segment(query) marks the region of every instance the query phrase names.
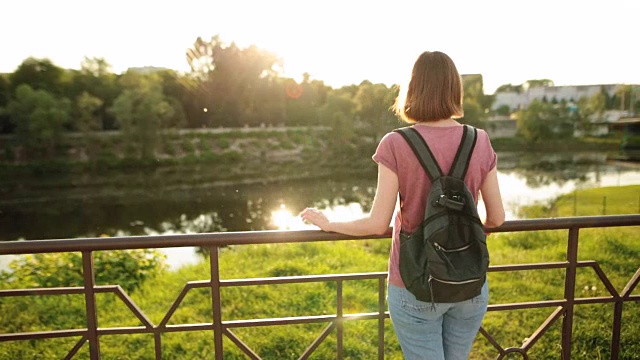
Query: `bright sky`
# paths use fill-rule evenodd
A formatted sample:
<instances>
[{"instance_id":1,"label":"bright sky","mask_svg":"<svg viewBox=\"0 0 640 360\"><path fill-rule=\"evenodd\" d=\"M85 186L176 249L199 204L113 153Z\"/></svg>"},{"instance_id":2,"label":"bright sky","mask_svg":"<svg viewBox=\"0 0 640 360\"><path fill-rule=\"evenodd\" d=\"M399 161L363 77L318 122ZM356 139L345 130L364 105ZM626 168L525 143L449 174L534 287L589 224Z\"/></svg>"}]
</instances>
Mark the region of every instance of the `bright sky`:
<instances>
[{"instance_id":1,"label":"bright sky","mask_svg":"<svg viewBox=\"0 0 640 360\"><path fill-rule=\"evenodd\" d=\"M479 73L483 75L486 94L503 84L522 84L525 80L549 78L559 85L630 83L640 84L640 53L634 51L640 38L640 28L637 23L640 6L639 0L460 0L456 1L436 0L206 0L20 0L1 2L0 7L0 72L13 72L26 57L48 58L62 68L79 68L84 57L103 57L117 74L130 67L153 66L188 71L185 53L199 35L207 40L218 33L226 43L234 42L243 48L252 44L275 53L284 59L285 75L298 79L304 71L334 87L359 83L366 79L376 83L398 84L407 76L416 57L424 50L438 50L449 54L463 74Z\"/></svg>"}]
</instances>

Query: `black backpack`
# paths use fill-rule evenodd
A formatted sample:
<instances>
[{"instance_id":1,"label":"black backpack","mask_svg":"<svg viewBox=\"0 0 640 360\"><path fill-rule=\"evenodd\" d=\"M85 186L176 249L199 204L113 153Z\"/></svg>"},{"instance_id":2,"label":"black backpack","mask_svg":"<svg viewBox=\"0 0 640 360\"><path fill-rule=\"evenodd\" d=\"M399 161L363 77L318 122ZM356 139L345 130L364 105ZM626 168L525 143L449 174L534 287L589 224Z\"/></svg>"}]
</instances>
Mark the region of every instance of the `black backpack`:
<instances>
[{"instance_id":1,"label":"black backpack","mask_svg":"<svg viewBox=\"0 0 640 360\"><path fill-rule=\"evenodd\" d=\"M435 303L449 303L467 300L479 295L484 284L489 263L489 257L483 225L479 218L473 196L464 182L464 179L476 141L477 131L474 127L464 125L463 137L449 175L443 175L428 146L417 130L412 127L406 127L394 130L403 136L410 145L431 180L431 186L425 207L424 220L412 234L400 233L400 257L399 264L401 277L406 287L418 300Z\"/></svg>"}]
</instances>

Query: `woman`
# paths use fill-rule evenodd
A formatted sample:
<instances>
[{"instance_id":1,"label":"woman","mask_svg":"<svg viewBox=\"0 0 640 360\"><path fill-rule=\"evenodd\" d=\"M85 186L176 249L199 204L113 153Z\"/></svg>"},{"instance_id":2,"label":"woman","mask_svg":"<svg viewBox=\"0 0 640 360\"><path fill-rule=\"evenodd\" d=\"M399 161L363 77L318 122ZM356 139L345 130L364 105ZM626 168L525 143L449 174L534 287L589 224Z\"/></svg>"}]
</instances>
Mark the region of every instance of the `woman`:
<instances>
[{"instance_id":1,"label":"woman","mask_svg":"<svg viewBox=\"0 0 640 360\"><path fill-rule=\"evenodd\" d=\"M388 301L391 320L406 359L467 359L487 308L488 300L488 285L485 281L480 295L472 299L455 303L426 303L418 300L406 289L399 272L399 259L400 229L408 233L414 231L423 220L426 197L430 188L430 180L409 146L399 133L390 132L381 140L372 159L378 163L378 183L372 208L368 215L356 220L343 222L331 221L319 210L307 207L301 214L302 218L326 231L358 236L363 235L384 234L388 228L398 201L399 209L395 215L388 271ZM463 88L461 78L452 60L443 52L427 52L421 54L415 62L408 85L397 98L393 108L395 112L403 121L412 125L426 141L444 174L449 172L462 137L463 127L456 119L463 117ZM477 140L466 175L465 181L477 204L479 192L482 197L486 210L485 228L497 227L503 223L505 216L497 176L497 156L485 131L478 129Z\"/></svg>"}]
</instances>

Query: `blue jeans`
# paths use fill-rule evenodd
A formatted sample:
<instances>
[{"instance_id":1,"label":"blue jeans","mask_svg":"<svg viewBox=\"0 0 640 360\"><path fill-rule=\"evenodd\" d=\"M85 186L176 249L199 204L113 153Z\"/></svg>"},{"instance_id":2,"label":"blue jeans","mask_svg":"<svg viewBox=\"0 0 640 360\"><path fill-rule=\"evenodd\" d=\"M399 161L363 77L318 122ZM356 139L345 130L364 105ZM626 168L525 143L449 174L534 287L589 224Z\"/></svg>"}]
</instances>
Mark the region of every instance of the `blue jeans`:
<instances>
[{"instance_id":1,"label":"blue jeans","mask_svg":"<svg viewBox=\"0 0 640 360\"><path fill-rule=\"evenodd\" d=\"M472 299L455 303L432 303L419 301L406 288L401 288L388 284L388 306L393 327L403 352L405 359L410 360L426 359L433 360L462 360L468 358L474 340L480 327L488 305L488 285L486 281L480 295Z\"/></svg>"}]
</instances>

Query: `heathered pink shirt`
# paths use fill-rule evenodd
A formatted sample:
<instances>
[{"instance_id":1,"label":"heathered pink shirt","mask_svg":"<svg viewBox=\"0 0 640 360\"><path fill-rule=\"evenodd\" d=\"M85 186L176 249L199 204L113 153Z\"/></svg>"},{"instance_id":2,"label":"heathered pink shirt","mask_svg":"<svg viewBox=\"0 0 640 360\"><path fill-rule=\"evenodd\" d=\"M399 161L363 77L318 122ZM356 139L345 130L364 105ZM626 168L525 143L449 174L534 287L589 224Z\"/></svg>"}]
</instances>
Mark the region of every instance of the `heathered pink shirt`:
<instances>
[{"instance_id":1,"label":"heathered pink shirt","mask_svg":"<svg viewBox=\"0 0 640 360\"><path fill-rule=\"evenodd\" d=\"M408 233L413 232L422 221L427 195L430 189L431 182L405 139L398 133L390 132L382 138L373 157L374 161L384 165L396 173L399 181L400 209L396 211L389 263L389 283L399 287L405 287L399 272L399 236L401 229ZM447 127L436 127L421 125L414 125L427 143L440 167L444 173L448 173L462 138L463 127L459 125ZM465 181L477 204L479 190L488 172L497 165L497 156L491 145L488 134L484 130L478 129L476 143L465 179Z\"/></svg>"}]
</instances>

